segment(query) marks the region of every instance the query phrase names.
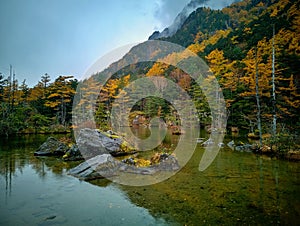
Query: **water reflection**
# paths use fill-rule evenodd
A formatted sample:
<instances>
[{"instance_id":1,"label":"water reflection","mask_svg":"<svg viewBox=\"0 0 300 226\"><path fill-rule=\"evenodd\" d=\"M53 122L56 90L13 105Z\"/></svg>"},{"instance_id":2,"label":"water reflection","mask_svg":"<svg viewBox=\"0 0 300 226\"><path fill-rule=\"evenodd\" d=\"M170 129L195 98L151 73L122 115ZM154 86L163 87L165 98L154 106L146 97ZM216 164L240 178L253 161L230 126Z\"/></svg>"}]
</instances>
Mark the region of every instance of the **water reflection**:
<instances>
[{"instance_id":1,"label":"water reflection","mask_svg":"<svg viewBox=\"0 0 300 226\"><path fill-rule=\"evenodd\" d=\"M221 151L212 165L204 172L199 172L196 167L203 153L202 148L198 148L195 153L191 161L176 175L165 182L147 187L121 187L127 193L131 200L138 205L144 206L154 215L162 216L167 219L171 218L183 225L205 224L218 225L246 224L255 225L259 224L270 225L278 224L283 225L294 225L299 222L300 205L299 176L300 168L298 163L291 163L283 161L256 156L251 153L238 153L227 150Z\"/></svg>"},{"instance_id":2,"label":"water reflection","mask_svg":"<svg viewBox=\"0 0 300 226\"><path fill-rule=\"evenodd\" d=\"M234 152L226 148L221 150L211 166L204 172L198 172L198 165L204 151L199 145L192 158L180 172L166 181L152 186L136 187L123 186L114 184L104 179L92 181L93 186L66 175L66 171L79 163L65 162L53 157L35 158L33 153L46 138L45 136L31 136L1 141L0 150L0 181L4 180L5 184L0 185L6 193L5 204L0 201L0 213L9 215L16 214L20 217L32 219L26 223L44 223L46 217L56 216L57 221L63 225L72 222L91 224L99 222L109 222L113 217L119 224L124 217L129 222L131 221L120 211L131 212L137 226L144 218L150 224L173 225L176 221L181 225L236 225L244 224L285 225L299 225L300 207L300 168L299 163L283 161L263 156L257 156L251 153L244 153ZM25 224L23 220L17 221L10 220L6 217L0 220L0 224L14 222ZM167 136L166 141L170 146L179 136ZM83 213L74 207L79 206L89 209L93 212Z\"/></svg>"},{"instance_id":3,"label":"water reflection","mask_svg":"<svg viewBox=\"0 0 300 226\"><path fill-rule=\"evenodd\" d=\"M37 175L42 179L46 177L48 171L50 171L58 176L62 174L66 169L70 168L74 164L67 164L60 160L55 158L36 158L33 154L40 145L47 139L47 135L27 135L23 136L19 136L13 137L9 139L4 138L0 140L0 175L4 176L5 183L5 187L7 194L11 194L13 178L17 173L23 174L23 170L26 166L30 165Z\"/></svg>"},{"instance_id":4,"label":"water reflection","mask_svg":"<svg viewBox=\"0 0 300 226\"><path fill-rule=\"evenodd\" d=\"M0 225L140 225L144 224L149 225L169 225L165 220L159 217L155 218L149 214L148 210L130 203L125 193L107 180L98 180L98 186L94 186L88 183L80 181L76 178L66 175L66 171L70 168L78 164L73 162L64 162L59 159L50 157L38 158L32 155L38 147L48 137L40 136L32 136L27 139L18 137L14 139L1 141L0 158L0 192L0 211ZM5 183L1 183L4 179Z\"/></svg>"}]
</instances>

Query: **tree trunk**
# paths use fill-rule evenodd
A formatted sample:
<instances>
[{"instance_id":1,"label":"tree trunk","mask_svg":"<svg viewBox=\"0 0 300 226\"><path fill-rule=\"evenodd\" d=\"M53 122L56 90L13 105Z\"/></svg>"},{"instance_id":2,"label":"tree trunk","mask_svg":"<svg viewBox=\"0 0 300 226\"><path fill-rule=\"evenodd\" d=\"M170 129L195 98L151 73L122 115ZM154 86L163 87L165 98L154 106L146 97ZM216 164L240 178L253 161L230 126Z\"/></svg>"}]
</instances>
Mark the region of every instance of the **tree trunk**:
<instances>
[{"instance_id":1,"label":"tree trunk","mask_svg":"<svg viewBox=\"0 0 300 226\"><path fill-rule=\"evenodd\" d=\"M259 138L260 146L262 146L262 136L261 119L261 111L259 95L259 91L258 76L258 65L257 54L257 50L256 48L255 61L255 66L256 74L255 72L256 84L256 94L257 110L257 118L259 134Z\"/></svg>"},{"instance_id":2,"label":"tree trunk","mask_svg":"<svg viewBox=\"0 0 300 226\"><path fill-rule=\"evenodd\" d=\"M275 81L275 48L274 44L275 38L275 25L273 25L273 33L272 50L272 101L273 113L273 117L272 134L274 138L276 135L276 104Z\"/></svg>"}]
</instances>

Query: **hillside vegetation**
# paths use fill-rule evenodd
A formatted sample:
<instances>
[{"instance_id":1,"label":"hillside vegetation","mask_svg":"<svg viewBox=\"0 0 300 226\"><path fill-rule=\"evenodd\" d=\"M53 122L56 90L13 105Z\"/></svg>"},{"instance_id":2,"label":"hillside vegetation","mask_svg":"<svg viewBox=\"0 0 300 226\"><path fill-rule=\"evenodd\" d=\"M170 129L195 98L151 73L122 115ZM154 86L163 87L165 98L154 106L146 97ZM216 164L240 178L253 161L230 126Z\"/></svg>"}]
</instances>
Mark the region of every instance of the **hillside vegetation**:
<instances>
[{"instance_id":1,"label":"hillside vegetation","mask_svg":"<svg viewBox=\"0 0 300 226\"><path fill-rule=\"evenodd\" d=\"M252 0L243 0L221 10L214 10L203 7L199 8L189 16L180 29L172 36L161 40L176 43L187 48L205 60L221 86L226 103L228 118L228 128L232 126L251 132L257 133L257 113L258 109L256 94L259 96L262 133L271 133L273 119L275 113L277 120L277 134L288 134L297 136L300 126L299 110L300 106L300 71L299 67L300 57L300 2L289 0L268 0L262 1ZM43 76L42 81L33 88L28 88L24 82L19 86L17 81L7 80L2 76L0 82L1 113L0 126L0 133L11 133L29 131L42 131L47 127L70 127L71 113L71 106L77 83L72 77L59 77L53 83L49 83L49 78ZM201 125L208 125L211 121L210 109L205 96L194 80L187 74L176 67L161 63L143 62L127 66L115 73L111 77L105 84L101 84L101 73L96 74L81 84L82 90L89 90L88 95L98 95L98 100L95 106L90 106L81 99L79 112L93 111L97 126L103 129L110 129L109 116L112 105L117 98L123 88L136 79L149 76L162 76L172 80L188 93L194 102ZM179 121L173 106L163 99L148 97L136 103L131 110L130 120L138 115L143 117L143 123L156 116L163 118L170 125L178 125ZM275 75L275 83L276 98L274 102L272 90L272 71ZM118 65L122 64L122 60L111 65L106 71L112 70ZM99 86L103 86L101 93L93 93ZM133 56L134 47L126 56ZM274 68L272 56L273 51L275 60ZM258 84L258 93L255 92Z\"/></svg>"}]
</instances>

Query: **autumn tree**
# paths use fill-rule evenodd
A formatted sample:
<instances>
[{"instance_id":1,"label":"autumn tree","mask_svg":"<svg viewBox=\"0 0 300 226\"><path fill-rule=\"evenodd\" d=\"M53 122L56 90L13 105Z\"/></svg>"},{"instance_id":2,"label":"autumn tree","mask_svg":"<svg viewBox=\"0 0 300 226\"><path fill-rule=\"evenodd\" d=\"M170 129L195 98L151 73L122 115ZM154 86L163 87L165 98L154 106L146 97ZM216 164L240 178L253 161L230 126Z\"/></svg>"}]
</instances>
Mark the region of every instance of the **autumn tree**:
<instances>
[{"instance_id":1,"label":"autumn tree","mask_svg":"<svg viewBox=\"0 0 300 226\"><path fill-rule=\"evenodd\" d=\"M47 94L47 87L49 86L49 82L51 81L50 77L46 72L41 78L41 82L43 85L43 98L45 98Z\"/></svg>"},{"instance_id":2,"label":"autumn tree","mask_svg":"<svg viewBox=\"0 0 300 226\"><path fill-rule=\"evenodd\" d=\"M111 106L111 104L115 98L117 94L119 85L120 83L120 79L109 79L106 84L102 87L100 95L101 102L105 102L107 106L107 108L110 108Z\"/></svg>"},{"instance_id":3,"label":"autumn tree","mask_svg":"<svg viewBox=\"0 0 300 226\"><path fill-rule=\"evenodd\" d=\"M146 76L162 76L164 75L166 70L168 67L168 65L158 62L154 63L154 64L146 74Z\"/></svg>"},{"instance_id":4,"label":"autumn tree","mask_svg":"<svg viewBox=\"0 0 300 226\"><path fill-rule=\"evenodd\" d=\"M262 114L265 120L270 120L271 116L271 109L267 106L270 106L271 81L272 65L271 53L271 49L268 45L268 42L264 39L258 43L256 51L254 48L248 51L247 55L243 62L245 66L244 69L245 75L240 79L245 89L239 95L242 97L255 103L256 89L256 74L258 75L258 79L259 95L261 102L261 106ZM257 110L254 104L251 109L240 109L243 114L245 114L246 118L250 121L256 121L256 114Z\"/></svg>"},{"instance_id":5,"label":"autumn tree","mask_svg":"<svg viewBox=\"0 0 300 226\"><path fill-rule=\"evenodd\" d=\"M78 86L78 91L77 95L78 97L74 100L75 102L74 106L75 106L74 112L75 110L76 114L76 115L81 117L82 118L89 118L93 117L93 111L94 111L96 107L94 103L95 103L99 95L100 87L101 89L101 84L95 80L93 76L80 82Z\"/></svg>"},{"instance_id":6,"label":"autumn tree","mask_svg":"<svg viewBox=\"0 0 300 226\"><path fill-rule=\"evenodd\" d=\"M66 124L66 118L70 119L71 102L75 92L74 88L71 85L73 76L59 76L49 87L49 94L46 101L45 106L52 108L56 113L56 116L57 122L65 126Z\"/></svg>"},{"instance_id":7,"label":"autumn tree","mask_svg":"<svg viewBox=\"0 0 300 226\"><path fill-rule=\"evenodd\" d=\"M21 96L21 100L22 98L23 103L28 103L29 90L30 90L27 84L26 83L26 79L24 79L19 88L20 88Z\"/></svg>"},{"instance_id":8,"label":"autumn tree","mask_svg":"<svg viewBox=\"0 0 300 226\"><path fill-rule=\"evenodd\" d=\"M226 99L226 106L230 108L232 101L233 103L233 93L236 91L238 83L238 76L234 73L236 69L235 68L236 61L229 62L229 60L224 57L224 54L222 50L214 49L207 57L206 55L206 59L209 65L210 69L213 74L218 80Z\"/></svg>"}]
</instances>

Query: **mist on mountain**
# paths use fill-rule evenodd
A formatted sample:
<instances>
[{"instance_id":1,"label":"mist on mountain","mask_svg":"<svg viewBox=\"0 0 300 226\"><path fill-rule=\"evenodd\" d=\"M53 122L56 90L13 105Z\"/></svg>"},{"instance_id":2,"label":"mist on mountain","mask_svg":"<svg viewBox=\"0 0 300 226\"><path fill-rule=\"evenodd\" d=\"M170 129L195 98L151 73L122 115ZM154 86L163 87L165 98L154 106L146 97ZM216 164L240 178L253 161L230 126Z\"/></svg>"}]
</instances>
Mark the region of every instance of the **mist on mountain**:
<instances>
[{"instance_id":1,"label":"mist on mountain","mask_svg":"<svg viewBox=\"0 0 300 226\"><path fill-rule=\"evenodd\" d=\"M225 0L221 1L207 0L191 0L176 17L172 24L168 27L163 30L162 32L156 31L149 37L149 40L153 40L156 39L169 37L175 34L182 26L191 13L200 7L204 7L206 6L212 8L222 8L231 4L231 3L239 1L240 0Z\"/></svg>"}]
</instances>

